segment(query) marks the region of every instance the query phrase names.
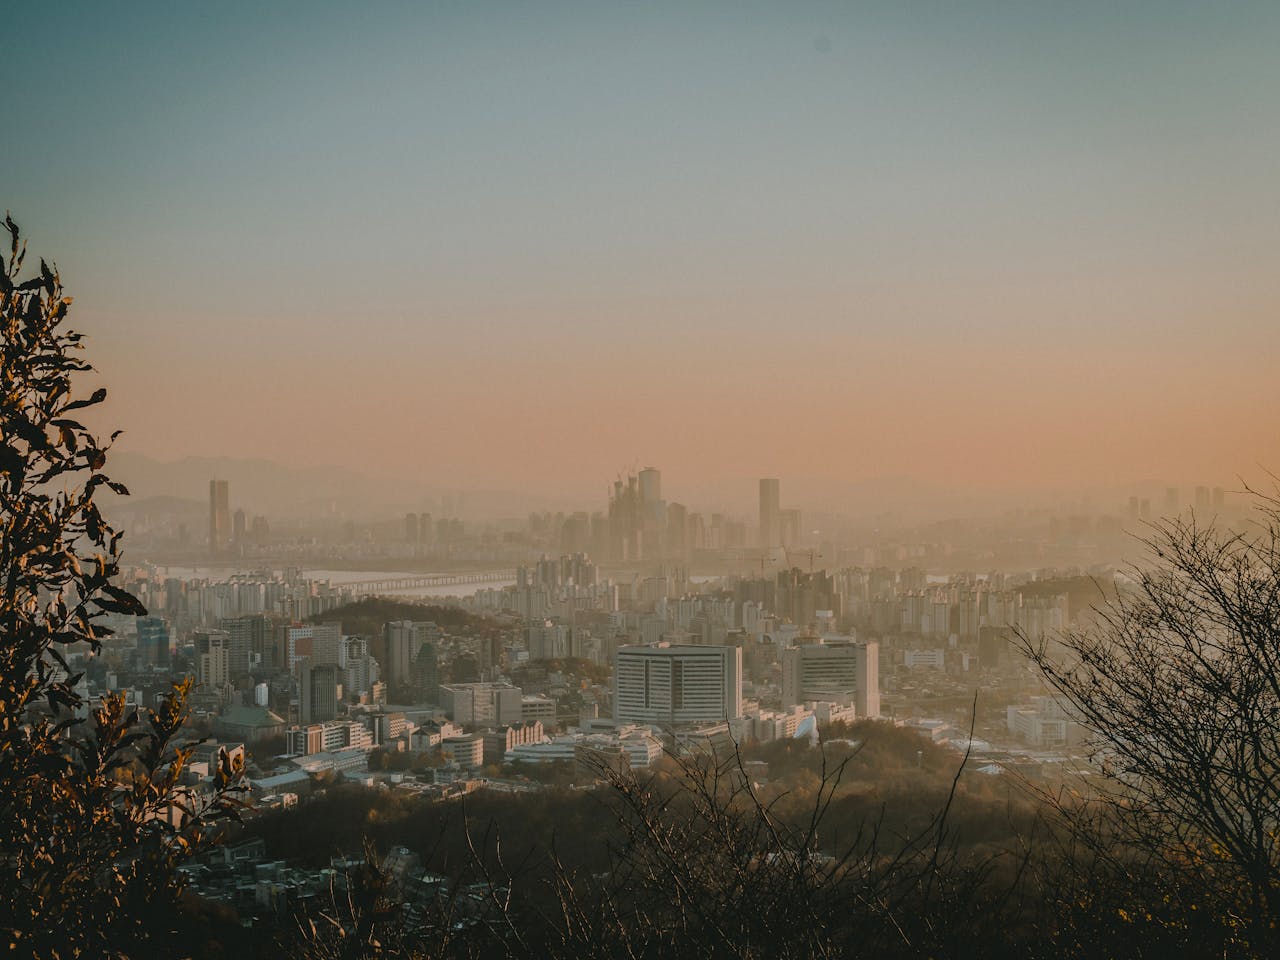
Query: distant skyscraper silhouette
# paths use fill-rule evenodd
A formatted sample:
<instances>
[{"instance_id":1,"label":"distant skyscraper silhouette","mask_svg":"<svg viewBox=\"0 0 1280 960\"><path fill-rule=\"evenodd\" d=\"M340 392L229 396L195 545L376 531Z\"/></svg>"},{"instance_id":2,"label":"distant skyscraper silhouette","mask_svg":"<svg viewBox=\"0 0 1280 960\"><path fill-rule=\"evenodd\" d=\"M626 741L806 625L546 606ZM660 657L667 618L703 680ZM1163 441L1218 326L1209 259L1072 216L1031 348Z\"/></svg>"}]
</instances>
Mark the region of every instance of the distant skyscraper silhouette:
<instances>
[{"instance_id":1,"label":"distant skyscraper silhouette","mask_svg":"<svg viewBox=\"0 0 1280 960\"><path fill-rule=\"evenodd\" d=\"M659 470L651 467L647 467L639 472L639 483L641 500L646 504L661 502L661 475Z\"/></svg>"},{"instance_id":2,"label":"distant skyscraper silhouette","mask_svg":"<svg viewBox=\"0 0 1280 960\"><path fill-rule=\"evenodd\" d=\"M646 559L656 558L662 554L662 544L666 531L666 505L661 496L661 475L659 470L651 467L645 467L638 476L642 515L642 534L640 556Z\"/></svg>"},{"instance_id":3,"label":"distant skyscraper silhouette","mask_svg":"<svg viewBox=\"0 0 1280 960\"><path fill-rule=\"evenodd\" d=\"M229 485L227 480L210 480L209 544L210 553L214 555L223 553L229 545L231 533L231 522L229 506Z\"/></svg>"},{"instance_id":4,"label":"distant skyscraper silhouette","mask_svg":"<svg viewBox=\"0 0 1280 960\"><path fill-rule=\"evenodd\" d=\"M780 545L780 481L776 479L760 479L759 484L759 514L760 544L762 548L769 549Z\"/></svg>"}]
</instances>

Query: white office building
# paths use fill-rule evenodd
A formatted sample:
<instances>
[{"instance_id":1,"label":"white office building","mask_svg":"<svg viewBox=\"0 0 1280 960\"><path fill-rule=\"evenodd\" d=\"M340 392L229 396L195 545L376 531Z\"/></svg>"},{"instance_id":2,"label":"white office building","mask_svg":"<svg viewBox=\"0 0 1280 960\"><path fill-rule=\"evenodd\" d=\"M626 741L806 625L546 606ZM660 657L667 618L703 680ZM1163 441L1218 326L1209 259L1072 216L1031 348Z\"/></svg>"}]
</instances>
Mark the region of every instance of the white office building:
<instances>
[{"instance_id":1,"label":"white office building","mask_svg":"<svg viewBox=\"0 0 1280 960\"><path fill-rule=\"evenodd\" d=\"M878 642L840 642L828 643L817 641L796 644L783 652L782 700L785 707L801 705L809 701L825 701L841 704L853 704L860 718L877 718L880 714L878 671L879 661Z\"/></svg>"},{"instance_id":2,"label":"white office building","mask_svg":"<svg viewBox=\"0 0 1280 960\"><path fill-rule=\"evenodd\" d=\"M678 646L659 643L647 646L626 646L618 649L615 659L614 719L619 722L663 725L704 724L736 719L742 715L741 677L742 676L741 648L724 646Z\"/></svg>"},{"instance_id":3,"label":"white office building","mask_svg":"<svg viewBox=\"0 0 1280 960\"><path fill-rule=\"evenodd\" d=\"M439 702L447 716L459 723L471 726L506 726L523 721L523 699L521 689L506 683L485 683L442 684L439 688Z\"/></svg>"}]
</instances>

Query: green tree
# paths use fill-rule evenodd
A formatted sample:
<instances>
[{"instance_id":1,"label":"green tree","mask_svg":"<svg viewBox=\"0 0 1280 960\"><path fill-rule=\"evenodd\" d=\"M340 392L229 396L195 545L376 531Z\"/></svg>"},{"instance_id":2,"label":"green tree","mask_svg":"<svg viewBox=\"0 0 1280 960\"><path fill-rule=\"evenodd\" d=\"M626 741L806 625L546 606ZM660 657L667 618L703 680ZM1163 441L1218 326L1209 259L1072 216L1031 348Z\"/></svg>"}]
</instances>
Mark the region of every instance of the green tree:
<instances>
[{"instance_id":1,"label":"green tree","mask_svg":"<svg viewBox=\"0 0 1280 960\"><path fill-rule=\"evenodd\" d=\"M36 277L20 280L25 251L17 225L8 216L9 256L0 251L0 324L3 328L3 364L0 374L0 858L0 931L12 956L121 956L160 951L164 935L172 933L181 886L173 867L209 839L208 823L236 813L243 772L222 754L214 792L204 799L179 784L193 745L180 744L190 682L177 683L159 707L140 712L112 693L93 706L79 694L70 651L96 651L111 632L101 621L107 613L144 615L142 603L112 582L119 572L121 534L104 519L94 498L102 487L127 496L126 488L103 473L111 441L102 444L78 418L105 399L105 388L77 398L76 381L92 367L82 358L82 336L64 327L71 298L64 295L58 272L42 260Z\"/></svg>"}]
</instances>

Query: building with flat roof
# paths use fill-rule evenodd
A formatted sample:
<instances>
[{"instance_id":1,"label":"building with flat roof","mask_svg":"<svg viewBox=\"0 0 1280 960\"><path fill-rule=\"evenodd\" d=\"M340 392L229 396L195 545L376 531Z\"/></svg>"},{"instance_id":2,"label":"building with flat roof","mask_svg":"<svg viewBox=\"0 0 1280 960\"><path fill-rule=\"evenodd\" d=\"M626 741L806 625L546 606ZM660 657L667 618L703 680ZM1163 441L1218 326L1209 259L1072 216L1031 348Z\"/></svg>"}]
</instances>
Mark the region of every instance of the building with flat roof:
<instances>
[{"instance_id":1,"label":"building with flat roof","mask_svg":"<svg viewBox=\"0 0 1280 960\"><path fill-rule=\"evenodd\" d=\"M514 745L506 754L506 761L536 763L573 761L581 766L585 757L607 759L616 756L625 756L628 766L633 769L649 767L663 755L663 744L648 729L626 724L608 732L566 734L552 739Z\"/></svg>"},{"instance_id":2,"label":"building with flat roof","mask_svg":"<svg viewBox=\"0 0 1280 960\"><path fill-rule=\"evenodd\" d=\"M782 701L785 707L802 705L808 701L827 701L839 704L853 704L860 718L877 718L880 714L878 668L879 664L878 643L850 641L827 643L818 638L811 642L799 643L783 651Z\"/></svg>"},{"instance_id":3,"label":"building with flat roof","mask_svg":"<svg viewBox=\"0 0 1280 960\"><path fill-rule=\"evenodd\" d=\"M439 685L439 698L440 706L450 718L461 724L476 726L506 726L520 722L523 718L522 689L507 683L459 683Z\"/></svg>"},{"instance_id":4,"label":"building with flat roof","mask_svg":"<svg viewBox=\"0 0 1280 960\"><path fill-rule=\"evenodd\" d=\"M742 714L741 678L742 674L741 648L725 646L679 646L657 644L649 646L628 646L619 648L615 656L614 697L614 719L619 722L672 726L734 720Z\"/></svg>"},{"instance_id":5,"label":"building with flat roof","mask_svg":"<svg viewBox=\"0 0 1280 960\"><path fill-rule=\"evenodd\" d=\"M443 739L441 745L442 756L447 760L452 761L463 767L473 768L482 766L484 761L484 739L481 734L473 733Z\"/></svg>"},{"instance_id":6,"label":"building with flat roof","mask_svg":"<svg viewBox=\"0 0 1280 960\"><path fill-rule=\"evenodd\" d=\"M759 479L759 543L762 548L767 549L781 545L781 532L780 483L777 478Z\"/></svg>"}]
</instances>

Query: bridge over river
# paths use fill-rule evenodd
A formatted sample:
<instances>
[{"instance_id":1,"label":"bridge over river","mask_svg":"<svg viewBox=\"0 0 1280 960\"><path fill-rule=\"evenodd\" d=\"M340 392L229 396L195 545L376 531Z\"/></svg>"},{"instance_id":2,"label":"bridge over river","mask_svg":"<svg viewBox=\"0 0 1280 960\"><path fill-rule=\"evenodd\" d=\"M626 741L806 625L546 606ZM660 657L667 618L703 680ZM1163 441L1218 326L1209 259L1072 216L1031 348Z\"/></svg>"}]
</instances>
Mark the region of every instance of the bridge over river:
<instances>
[{"instance_id":1,"label":"bridge over river","mask_svg":"<svg viewBox=\"0 0 1280 960\"><path fill-rule=\"evenodd\" d=\"M498 570L492 571L414 576L389 576L385 578L346 582L334 585L357 593L372 594L384 594L405 592L428 588L510 581L514 581L516 577L516 570Z\"/></svg>"}]
</instances>

